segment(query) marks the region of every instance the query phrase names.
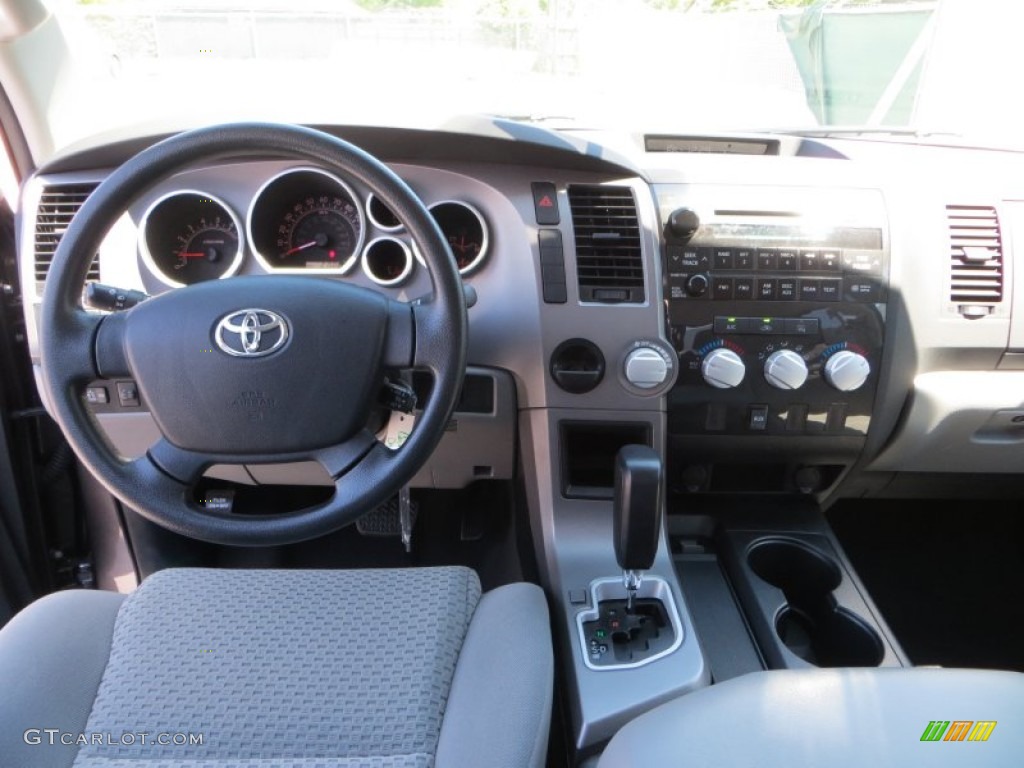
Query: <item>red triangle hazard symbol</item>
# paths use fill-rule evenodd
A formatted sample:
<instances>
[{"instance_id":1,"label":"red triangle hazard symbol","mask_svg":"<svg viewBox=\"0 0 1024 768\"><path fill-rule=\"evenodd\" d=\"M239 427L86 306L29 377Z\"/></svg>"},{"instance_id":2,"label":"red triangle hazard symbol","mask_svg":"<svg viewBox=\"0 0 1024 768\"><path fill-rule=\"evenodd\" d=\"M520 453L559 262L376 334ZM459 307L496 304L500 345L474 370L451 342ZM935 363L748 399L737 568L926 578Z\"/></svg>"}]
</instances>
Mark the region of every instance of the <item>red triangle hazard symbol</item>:
<instances>
[{"instance_id":1,"label":"red triangle hazard symbol","mask_svg":"<svg viewBox=\"0 0 1024 768\"><path fill-rule=\"evenodd\" d=\"M538 207L544 208L548 208L553 207L554 204L552 200L549 195L544 195L537 203Z\"/></svg>"}]
</instances>

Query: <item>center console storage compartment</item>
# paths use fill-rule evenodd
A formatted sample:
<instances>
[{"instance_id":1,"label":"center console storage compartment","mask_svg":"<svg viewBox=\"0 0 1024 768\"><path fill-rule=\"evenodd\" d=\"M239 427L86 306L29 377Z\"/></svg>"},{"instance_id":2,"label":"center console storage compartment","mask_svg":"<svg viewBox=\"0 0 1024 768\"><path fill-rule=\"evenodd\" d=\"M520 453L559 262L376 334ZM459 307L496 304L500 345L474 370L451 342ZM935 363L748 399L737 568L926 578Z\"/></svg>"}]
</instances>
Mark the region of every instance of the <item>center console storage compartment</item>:
<instances>
[{"instance_id":1,"label":"center console storage compartment","mask_svg":"<svg viewBox=\"0 0 1024 768\"><path fill-rule=\"evenodd\" d=\"M635 423L582 422L564 421L560 423L560 454L562 458L561 474L563 495L567 498L594 499L613 499L615 458L623 446L632 444L651 445L651 431L647 424Z\"/></svg>"},{"instance_id":2,"label":"center console storage compartment","mask_svg":"<svg viewBox=\"0 0 1024 768\"><path fill-rule=\"evenodd\" d=\"M815 534L740 531L727 533L727 562L738 596L770 668L900 666L899 656L887 642L879 622L844 567L827 537Z\"/></svg>"}]
</instances>

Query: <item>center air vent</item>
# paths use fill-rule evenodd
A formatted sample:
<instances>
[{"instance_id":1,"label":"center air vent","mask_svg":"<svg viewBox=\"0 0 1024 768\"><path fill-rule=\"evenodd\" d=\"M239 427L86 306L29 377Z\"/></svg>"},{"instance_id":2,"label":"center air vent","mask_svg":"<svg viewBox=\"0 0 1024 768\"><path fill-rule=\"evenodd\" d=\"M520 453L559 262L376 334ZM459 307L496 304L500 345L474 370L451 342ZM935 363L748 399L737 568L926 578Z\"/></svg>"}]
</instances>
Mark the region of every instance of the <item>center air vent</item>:
<instances>
[{"instance_id":1,"label":"center air vent","mask_svg":"<svg viewBox=\"0 0 1024 768\"><path fill-rule=\"evenodd\" d=\"M620 186L586 185L573 185L567 188L575 234L578 287L581 301L608 303L641 303L645 300L643 262L636 206L631 188Z\"/></svg>"},{"instance_id":2,"label":"center air vent","mask_svg":"<svg viewBox=\"0 0 1024 768\"><path fill-rule=\"evenodd\" d=\"M1004 279L1003 256L1000 230L996 210L987 206L957 206L951 205L946 208L950 234L950 267L951 283L950 298L961 314L967 317L981 317L991 313L992 308L1002 302Z\"/></svg>"},{"instance_id":3,"label":"center air vent","mask_svg":"<svg viewBox=\"0 0 1024 768\"><path fill-rule=\"evenodd\" d=\"M43 190L37 212L34 243L34 257L35 279L40 282L45 281L60 239L66 231L72 219L89 195L99 186L94 183L82 183L50 186ZM98 253L92 261L86 280L99 280Z\"/></svg>"}]
</instances>

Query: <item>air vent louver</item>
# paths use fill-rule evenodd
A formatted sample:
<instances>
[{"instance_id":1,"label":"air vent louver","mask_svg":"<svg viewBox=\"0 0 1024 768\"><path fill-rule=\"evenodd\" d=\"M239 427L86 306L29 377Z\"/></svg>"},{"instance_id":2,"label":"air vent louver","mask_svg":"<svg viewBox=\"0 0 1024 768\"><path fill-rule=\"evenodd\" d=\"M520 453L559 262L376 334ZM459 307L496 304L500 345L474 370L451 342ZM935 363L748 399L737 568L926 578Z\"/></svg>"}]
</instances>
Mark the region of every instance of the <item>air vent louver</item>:
<instances>
[{"instance_id":1,"label":"air vent louver","mask_svg":"<svg viewBox=\"0 0 1024 768\"><path fill-rule=\"evenodd\" d=\"M990 313L992 307L1000 303L1003 297L1004 271L1001 237L996 209L988 206L957 206L951 205L946 208L950 234L950 249L951 301L958 306L961 314L972 317L984 316Z\"/></svg>"},{"instance_id":2,"label":"air vent louver","mask_svg":"<svg viewBox=\"0 0 1024 768\"><path fill-rule=\"evenodd\" d=\"M573 185L567 188L575 234L578 287L581 301L609 303L641 303L645 300L644 285L644 274L639 225L633 192L628 186Z\"/></svg>"},{"instance_id":3,"label":"air vent louver","mask_svg":"<svg viewBox=\"0 0 1024 768\"><path fill-rule=\"evenodd\" d=\"M37 212L34 245L34 253L35 279L40 282L45 281L58 244L72 219L89 195L99 186L93 183L81 183L49 186L43 190ZM98 253L94 258L88 271L87 280L99 280Z\"/></svg>"}]
</instances>

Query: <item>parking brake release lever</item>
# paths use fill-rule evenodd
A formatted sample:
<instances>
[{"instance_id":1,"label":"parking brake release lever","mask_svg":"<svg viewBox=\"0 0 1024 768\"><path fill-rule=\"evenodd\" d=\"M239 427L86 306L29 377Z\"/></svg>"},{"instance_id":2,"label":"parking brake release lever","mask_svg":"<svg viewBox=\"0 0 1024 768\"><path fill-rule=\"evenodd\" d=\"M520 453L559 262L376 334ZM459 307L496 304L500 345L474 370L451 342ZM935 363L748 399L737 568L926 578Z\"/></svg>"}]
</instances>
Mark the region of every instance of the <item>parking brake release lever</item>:
<instances>
[{"instance_id":1,"label":"parking brake release lever","mask_svg":"<svg viewBox=\"0 0 1024 768\"><path fill-rule=\"evenodd\" d=\"M627 612L632 613L642 574L652 566L656 555L661 529L663 474L663 466L660 456L652 448L642 445L626 445L620 449L616 457L613 506L614 544L617 562L623 571L623 578L627 593Z\"/></svg>"}]
</instances>

